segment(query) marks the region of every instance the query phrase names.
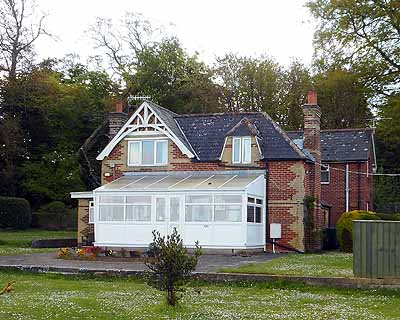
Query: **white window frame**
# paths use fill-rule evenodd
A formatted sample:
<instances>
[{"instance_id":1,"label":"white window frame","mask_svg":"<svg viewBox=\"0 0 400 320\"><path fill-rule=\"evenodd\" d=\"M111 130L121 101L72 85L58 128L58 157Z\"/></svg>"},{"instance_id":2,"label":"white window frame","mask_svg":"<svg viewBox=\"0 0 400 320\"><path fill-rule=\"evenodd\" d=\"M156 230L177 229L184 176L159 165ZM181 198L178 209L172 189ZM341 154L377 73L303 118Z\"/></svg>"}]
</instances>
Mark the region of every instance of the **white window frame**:
<instances>
[{"instance_id":1,"label":"white window frame","mask_svg":"<svg viewBox=\"0 0 400 320\"><path fill-rule=\"evenodd\" d=\"M322 172L321 175L321 184L330 184L330 165L328 164L321 164L321 170L323 167L327 169L326 171L328 174L328 181L322 181Z\"/></svg>"},{"instance_id":2,"label":"white window frame","mask_svg":"<svg viewBox=\"0 0 400 320\"><path fill-rule=\"evenodd\" d=\"M88 211L89 215L88 222L90 224L94 224L95 222L95 210L94 201L89 201L89 206Z\"/></svg>"},{"instance_id":3,"label":"white window frame","mask_svg":"<svg viewBox=\"0 0 400 320\"><path fill-rule=\"evenodd\" d=\"M248 195L246 201L246 223L251 224L259 225L263 224L264 220L264 200L263 198L251 195ZM253 222L249 222L248 219L248 215L247 211L249 206L250 206L255 209L253 209ZM256 222L256 208L260 208L261 212L261 218L260 222ZM247 200L250 198L254 199L254 203ZM258 200L262 202L261 204L257 203L257 199Z\"/></svg>"},{"instance_id":4,"label":"white window frame","mask_svg":"<svg viewBox=\"0 0 400 320\"><path fill-rule=\"evenodd\" d=\"M128 141L128 143L127 162L128 166L163 166L168 165L169 151L169 145L168 140L164 139L143 139L141 140L132 140ZM153 163L149 164L143 164L143 141L150 141L154 142L153 159ZM157 162L157 145L162 144L162 143L166 143L167 147L167 153L166 162ZM136 143L140 144L139 145L139 162L135 163L136 162L131 162L130 152L131 148L131 145Z\"/></svg>"},{"instance_id":5,"label":"white window frame","mask_svg":"<svg viewBox=\"0 0 400 320\"><path fill-rule=\"evenodd\" d=\"M251 156L252 146L252 140L250 136L245 136L243 137L232 137L232 163L235 164L250 164L252 160L252 154ZM250 142L250 150L248 150L249 154L249 161L244 162L245 157L245 153L246 151L244 146L245 146L244 140L245 142L246 140ZM235 161L235 152L236 150L235 145L235 141L239 141L239 146L240 150L239 157L239 161Z\"/></svg>"}]
</instances>

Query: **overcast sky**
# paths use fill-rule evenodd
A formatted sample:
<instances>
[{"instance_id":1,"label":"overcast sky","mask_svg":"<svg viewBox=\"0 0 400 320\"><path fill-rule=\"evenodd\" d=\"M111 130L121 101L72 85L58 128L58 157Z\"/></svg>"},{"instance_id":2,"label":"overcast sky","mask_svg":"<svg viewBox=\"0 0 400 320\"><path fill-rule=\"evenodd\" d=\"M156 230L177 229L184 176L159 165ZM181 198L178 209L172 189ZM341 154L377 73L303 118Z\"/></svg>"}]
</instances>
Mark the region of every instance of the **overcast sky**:
<instances>
[{"instance_id":1,"label":"overcast sky","mask_svg":"<svg viewBox=\"0 0 400 320\"><path fill-rule=\"evenodd\" d=\"M145 17L164 25L173 24L173 33L178 37L189 52L199 51L201 59L208 63L213 62L214 57L229 52L233 52L248 56L267 54L273 57L282 64L287 65L293 57L297 57L306 64L310 64L312 56L312 35L315 24L304 6L305 0L199 0L195 1L173 0L71 0L64 1L45 0L37 0L40 9L49 14L46 21L47 29L61 40L55 41L44 37L38 40L36 47L41 58L52 57L61 57L69 53L78 53L84 61L88 55L93 54L93 45L84 33L93 22L97 16L118 19L127 11L142 13Z\"/></svg>"}]
</instances>

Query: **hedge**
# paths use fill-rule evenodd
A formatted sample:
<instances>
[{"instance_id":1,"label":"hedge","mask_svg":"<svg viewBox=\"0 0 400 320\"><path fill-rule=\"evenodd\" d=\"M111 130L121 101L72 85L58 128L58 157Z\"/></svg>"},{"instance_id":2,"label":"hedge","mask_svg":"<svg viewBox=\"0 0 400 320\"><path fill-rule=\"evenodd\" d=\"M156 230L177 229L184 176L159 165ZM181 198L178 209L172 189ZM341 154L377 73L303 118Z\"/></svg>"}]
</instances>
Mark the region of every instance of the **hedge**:
<instances>
[{"instance_id":1,"label":"hedge","mask_svg":"<svg viewBox=\"0 0 400 320\"><path fill-rule=\"evenodd\" d=\"M341 251L348 252L353 252L353 220L382 220L375 212L366 211L362 210L355 210L343 213L337 223L337 236L339 244Z\"/></svg>"},{"instance_id":2,"label":"hedge","mask_svg":"<svg viewBox=\"0 0 400 320\"><path fill-rule=\"evenodd\" d=\"M10 197L0 197L0 227L4 228L25 229L29 228L31 224L31 210L30 205L28 201L22 198Z\"/></svg>"},{"instance_id":3,"label":"hedge","mask_svg":"<svg viewBox=\"0 0 400 320\"><path fill-rule=\"evenodd\" d=\"M33 214L32 221L32 227L50 230L77 230L77 210L66 207L64 203L59 201L54 201L41 207L38 211Z\"/></svg>"}]
</instances>

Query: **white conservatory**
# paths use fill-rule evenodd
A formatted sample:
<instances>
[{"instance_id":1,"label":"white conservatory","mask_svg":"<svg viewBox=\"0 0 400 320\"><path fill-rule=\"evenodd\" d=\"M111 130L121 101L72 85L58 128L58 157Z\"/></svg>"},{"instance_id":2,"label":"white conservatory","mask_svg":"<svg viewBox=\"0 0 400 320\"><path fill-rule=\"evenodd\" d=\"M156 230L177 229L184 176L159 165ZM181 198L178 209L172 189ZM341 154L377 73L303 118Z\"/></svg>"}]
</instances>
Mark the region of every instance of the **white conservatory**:
<instances>
[{"instance_id":1,"label":"white conservatory","mask_svg":"<svg viewBox=\"0 0 400 320\"><path fill-rule=\"evenodd\" d=\"M194 172L137 172L127 173L122 177L93 191L93 198L94 202L91 220L94 225L95 245L105 247L146 248L152 241L152 231L157 230L163 235L170 234L175 227L183 239L184 243L188 248L193 247L197 240L202 248L217 249L264 249L265 245L266 227L265 209L266 205L265 192L266 188L265 177L266 172L261 169L248 171Z\"/></svg>"}]
</instances>

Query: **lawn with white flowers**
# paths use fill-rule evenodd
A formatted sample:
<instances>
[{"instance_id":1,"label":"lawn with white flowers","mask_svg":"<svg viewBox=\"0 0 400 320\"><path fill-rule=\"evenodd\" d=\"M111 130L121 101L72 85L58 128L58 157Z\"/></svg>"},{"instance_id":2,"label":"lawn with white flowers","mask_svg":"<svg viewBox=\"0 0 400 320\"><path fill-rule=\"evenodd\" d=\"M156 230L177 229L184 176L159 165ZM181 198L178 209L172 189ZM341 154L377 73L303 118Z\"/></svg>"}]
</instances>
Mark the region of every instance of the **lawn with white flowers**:
<instances>
[{"instance_id":1,"label":"lawn with white flowers","mask_svg":"<svg viewBox=\"0 0 400 320\"><path fill-rule=\"evenodd\" d=\"M324 276L345 277L353 277L353 255L348 253L334 252L327 252L320 254L290 254L264 262L258 263L245 264L238 267L226 268L219 269L220 272L237 273L270 274L275 275L296 275L324 277Z\"/></svg>"},{"instance_id":2,"label":"lawn with white flowers","mask_svg":"<svg viewBox=\"0 0 400 320\"><path fill-rule=\"evenodd\" d=\"M91 319L207 319L343 319L400 319L400 292L369 290L371 291L322 288L316 288L299 285L285 285L281 283L245 285L231 284L218 285L192 284L188 286L186 295L177 309L165 306L163 294L135 279L88 278L79 278L48 274L34 274L11 272L0 272L0 285L12 280L16 280L14 292L0 296L0 319L25 319L29 320L44 319Z\"/></svg>"},{"instance_id":3,"label":"lawn with white flowers","mask_svg":"<svg viewBox=\"0 0 400 320\"><path fill-rule=\"evenodd\" d=\"M50 231L37 229L19 230L17 231L0 229L0 255L11 255L24 254L44 252L54 252L56 249L37 249L31 248L31 244L32 240L43 239L68 238L72 238L76 237L76 231Z\"/></svg>"}]
</instances>

